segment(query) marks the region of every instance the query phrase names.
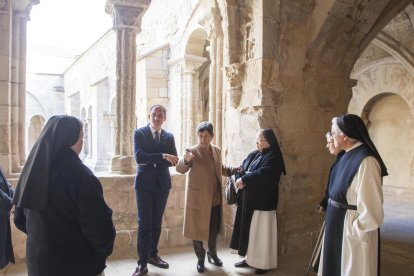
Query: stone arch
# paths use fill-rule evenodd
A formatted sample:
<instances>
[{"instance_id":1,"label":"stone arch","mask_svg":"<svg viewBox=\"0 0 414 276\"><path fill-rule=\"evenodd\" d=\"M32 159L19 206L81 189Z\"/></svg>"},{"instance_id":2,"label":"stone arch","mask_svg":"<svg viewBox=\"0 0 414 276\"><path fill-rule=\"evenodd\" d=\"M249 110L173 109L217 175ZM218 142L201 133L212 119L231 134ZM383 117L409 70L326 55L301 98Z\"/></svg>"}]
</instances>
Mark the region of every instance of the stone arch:
<instances>
[{"instance_id":1,"label":"stone arch","mask_svg":"<svg viewBox=\"0 0 414 276\"><path fill-rule=\"evenodd\" d=\"M344 2L340 0L333 0L315 5L311 23L312 28L311 33L312 41L307 51L308 62L312 67L327 66L344 70L345 74L349 75L355 62L367 47L384 27L398 14L412 2L408 0L388 1L374 1L364 4L357 5L353 2Z\"/></svg>"},{"instance_id":2,"label":"stone arch","mask_svg":"<svg viewBox=\"0 0 414 276\"><path fill-rule=\"evenodd\" d=\"M356 69L351 76L358 79L358 84L353 89L353 95L348 108L348 112L360 115L366 123L374 142L377 146L385 161L389 171L389 176L384 179L384 190L395 193L414 193L414 185L410 185L414 179L414 150L410 150L414 147L414 132L412 129L414 113L414 100L412 87L414 87L414 77L406 66L396 59L389 57L375 60L366 63Z\"/></svg>"},{"instance_id":3,"label":"stone arch","mask_svg":"<svg viewBox=\"0 0 414 276\"><path fill-rule=\"evenodd\" d=\"M348 112L358 114L362 114L363 110L367 107L372 100L385 93L391 93L399 95L404 100L408 106L411 116L414 116L414 97L412 97L412 87L414 87L414 76L407 70L405 66L393 60L385 58L386 62L379 60L375 61L376 65L370 65L365 67L365 71L362 66L357 73L350 75L358 80L357 86L353 87L353 95L348 106Z\"/></svg>"},{"instance_id":4,"label":"stone arch","mask_svg":"<svg viewBox=\"0 0 414 276\"><path fill-rule=\"evenodd\" d=\"M30 123L30 119L38 114L45 118L46 116L46 112L44 107L38 98L31 92L26 90L26 114L27 122Z\"/></svg>"},{"instance_id":5,"label":"stone arch","mask_svg":"<svg viewBox=\"0 0 414 276\"><path fill-rule=\"evenodd\" d=\"M34 144L40 135L41 132L45 124L45 118L41 115L35 115L30 118L30 123L28 129L28 141L27 139L28 145L28 151L29 153Z\"/></svg>"},{"instance_id":6,"label":"stone arch","mask_svg":"<svg viewBox=\"0 0 414 276\"><path fill-rule=\"evenodd\" d=\"M199 57L203 56L204 46L207 40L208 36L207 32L200 26L200 27L195 28L190 34L185 45L185 51L184 49L185 55L199 56L197 57Z\"/></svg>"},{"instance_id":7,"label":"stone arch","mask_svg":"<svg viewBox=\"0 0 414 276\"><path fill-rule=\"evenodd\" d=\"M206 78L209 83L210 70L210 66L208 48L209 45L207 32L199 26L192 30L186 40L183 57L180 62L182 69L182 94L182 101L180 104L182 107L182 121L181 144L179 148L183 148L187 146L195 143L195 135L194 137L196 123L203 120L203 114L205 110L205 101L209 102L209 98L205 99L205 86Z\"/></svg>"},{"instance_id":8,"label":"stone arch","mask_svg":"<svg viewBox=\"0 0 414 276\"><path fill-rule=\"evenodd\" d=\"M414 166L414 137L412 129L413 117L406 100L399 95L394 93L383 93L375 96L367 102L362 111L361 116L367 124L370 135L388 168L389 176L383 179L383 184L384 190L394 193L401 194L414 193Z\"/></svg>"},{"instance_id":9,"label":"stone arch","mask_svg":"<svg viewBox=\"0 0 414 276\"><path fill-rule=\"evenodd\" d=\"M191 58L196 62L191 66L193 66L195 73L197 77L198 87L193 87L194 91L193 93L194 97L198 100L195 104L197 109L195 111L196 117L192 119L197 122L209 120L209 114L210 108L209 104L210 78L210 67L211 63L210 54L210 43L207 32L202 28L196 28L190 35L187 41L185 51L185 56L191 59ZM196 56L202 59L197 60ZM197 68L195 67L200 66Z\"/></svg>"}]
</instances>

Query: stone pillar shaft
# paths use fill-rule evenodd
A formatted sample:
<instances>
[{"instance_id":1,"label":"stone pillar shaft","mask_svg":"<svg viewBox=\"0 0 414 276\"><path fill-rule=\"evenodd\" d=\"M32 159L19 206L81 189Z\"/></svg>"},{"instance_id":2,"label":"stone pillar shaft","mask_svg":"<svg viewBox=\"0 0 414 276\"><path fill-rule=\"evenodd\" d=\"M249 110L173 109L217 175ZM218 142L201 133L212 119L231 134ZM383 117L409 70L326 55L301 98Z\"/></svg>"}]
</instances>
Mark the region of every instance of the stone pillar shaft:
<instances>
[{"instance_id":1,"label":"stone pillar shaft","mask_svg":"<svg viewBox=\"0 0 414 276\"><path fill-rule=\"evenodd\" d=\"M19 18L20 31L19 48L19 71L18 100L18 138L19 160L21 168L24 165L26 157L25 151L26 145L25 139L26 135L25 133L26 129L26 96L26 67L27 39L27 23L28 17L26 14L22 14ZM20 172L20 168L18 171Z\"/></svg>"},{"instance_id":2,"label":"stone pillar shaft","mask_svg":"<svg viewBox=\"0 0 414 276\"><path fill-rule=\"evenodd\" d=\"M215 113L216 107L216 40L214 36L210 36L210 56L211 64L210 62L209 84L209 121L213 123L214 124L215 132L217 132L216 119L216 111ZM216 140L217 134L213 140L214 143L216 143Z\"/></svg>"},{"instance_id":3,"label":"stone pillar shaft","mask_svg":"<svg viewBox=\"0 0 414 276\"><path fill-rule=\"evenodd\" d=\"M13 1L0 1L0 17L1 21L0 28L0 111L0 127L1 131L0 154L0 163L8 177L14 173L20 173L22 167L25 161L25 105L26 83L26 32L27 22L33 4L38 4L39 2L35 0L26 1L18 0Z\"/></svg>"},{"instance_id":4,"label":"stone pillar shaft","mask_svg":"<svg viewBox=\"0 0 414 276\"><path fill-rule=\"evenodd\" d=\"M12 172L11 163L12 158L10 145L11 117L10 107L11 101L11 82L10 77L11 61L10 57L11 53L12 25L12 14L10 4L10 2L4 3L0 7L0 15L2 23L0 26L0 100L0 131L1 135L0 144L0 162L4 172L8 176Z\"/></svg>"},{"instance_id":5,"label":"stone pillar shaft","mask_svg":"<svg viewBox=\"0 0 414 276\"><path fill-rule=\"evenodd\" d=\"M114 28L117 34L116 77L116 128L114 156L111 163L111 170L122 173L132 173L135 166L133 155L132 137L136 122L135 108L136 102L136 34L140 29L141 19L151 1L147 0L128 1L126 0L107 0L106 9L107 13L113 14Z\"/></svg>"},{"instance_id":6,"label":"stone pillar shaft","mask_svg":"<svg viewBox=\"0 0 414 276\"><path fill-rule=\"evenodd\" d=\"M184 119L183 133L185 133L184 140L184 147L191 145L196 143L195 135L195 131L196 127L194 118L196 118L197 103L199 98L198 81L198 70L200 67L207 59L203 57L189 55L185 55L183 62L183 101L183 121Z\"/></svg>"},{"instance_id":7,"label":"stone pillar shaft","mask_svg":"<svg viewBox=\"0 0 414 276\"><path fill-rule=\"evenodd\" d=\"M223 114L223 71L222 72L223 64L223 38L221 34L217 34L216 49L215 51L216 55L216 65L215 72L216 78L215 83L216 81L216 85L215 94L216 92L215 101L216 101L215 110L216 115L215 116L216 121L215 122L215 130L216 144L220 149L222 146L222 136L223 118L222 114Z\"/></svg>"},{"instance_id":8,"label":"stone pillar shaft","mask_svg":"<svg viewBox=\"0 0 414 276\"><path fill-rule=\"evenodd\" d=\"M124 156L129 156L132 152L132 134L135 127L135 101L136 85L135 81L136 75L136 67L135 63L136 57L136 31L132 29L125 28L117 30L117 58L117 66L116 68L117 82L116 86L118 90L117 93L117 106L116 110L117 114L117 120L116 125L117 131L116 148L115 153Z\"/></svg>"}]
</instances>

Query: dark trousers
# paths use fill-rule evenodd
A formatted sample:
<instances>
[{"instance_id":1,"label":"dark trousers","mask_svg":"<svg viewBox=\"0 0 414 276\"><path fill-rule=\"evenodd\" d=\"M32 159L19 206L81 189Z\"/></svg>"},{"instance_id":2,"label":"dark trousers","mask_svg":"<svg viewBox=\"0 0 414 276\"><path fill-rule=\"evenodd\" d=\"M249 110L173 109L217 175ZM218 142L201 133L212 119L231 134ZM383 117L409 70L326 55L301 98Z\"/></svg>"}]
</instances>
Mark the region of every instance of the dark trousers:
<instances>
[{"instance_id":1,"label":"dark trousers","mask_svg":"<svg viewBox=\"0 0 414 276\"><path fill-rule=\"evenodd\" d=\"M163 191L158 189L153 191L141 191L135 190L138 212L138 238L137 247L139 259L137 263L146 264L149 256L152 257L156 256L158 252L157 247L161 231L162 218L168 197L169 194L169 190Z\"/></svg>"},{"instance_id":2,"label":"dark trousers","mask_svg":"<svg viewBox=\"0 0 414 276\"><path fill-rule=\"evenodd\" d=\"M212 207L211 211L209 231L208 248L209 253L213 256L217 256L216 250L217 238L219 233L221 220L221 205L217 205L217 206ZM201 241L193 240L193 245L195 253L198 259L204 261L206 253L206 252L203 246L203 242Z\"/></svg>"}]
</instances>

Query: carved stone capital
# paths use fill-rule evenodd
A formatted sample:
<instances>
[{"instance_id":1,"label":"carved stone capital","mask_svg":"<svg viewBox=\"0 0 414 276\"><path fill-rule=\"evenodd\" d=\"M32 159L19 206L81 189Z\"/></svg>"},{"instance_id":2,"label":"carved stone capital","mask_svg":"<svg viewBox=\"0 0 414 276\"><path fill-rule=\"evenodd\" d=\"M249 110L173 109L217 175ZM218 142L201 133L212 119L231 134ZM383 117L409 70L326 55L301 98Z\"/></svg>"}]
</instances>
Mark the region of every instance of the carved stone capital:
<instances>
[{"instance_id":1,"label":"carved stone capital","mask_svg":"<svg viewBox=\"0 0 414 276\"><path fill-rule=\"evenodd\" d=\"M113 18L113 28L116 29L125 29L123 28L133 29L139 32L140 30L142 17L149 6L152 0L107 0L105 9L106 13L111 14Z\"/></svg>"},{"instance_id":2,"label":"carved stone capital","mask_svg":"<svg viewBox=\"0 0 414 276\"><path fill-rule=\"evenodd\" d=\"M244 64L242 63L235 63L231 64L227 67L224 68L225 70L226 75L228 83L231 88L238 87L241 85L241 77L244 73Z\"/></svg>"},{"instance_id":3,"label":"carved stone capital","mask_svg":"<svg viewBox=\"0 0 414 276\"><path fill-rule=\"evenodd\" d=\"M241 99L242 90L241 86L238 86L234 87L229 88L231 89L226 90L228 98L228 101L233 108L237 108L239 106Z\"/></svg>"},{"instance_id":4,"label":"carved stone capital","mask_svg":"<svg viewBox=\"0 0 414 276\"><path fill-rule=\"evenodd\" d=\"M37 5L41 1L37 0L18 0L14 1L11 1L11 8L15 15L22 17L28 20L30 20L30 13L33 5ZM10 0L0 0L0 9L3 9Z\"/></svg>"},{"instance_id":5,"label":"carved stone capital","mask_svg":"<svg viewBox=\"0 0 414 276\"><path fill-rule=\"evenodd\" d=\"M31 4L27 6L25 10L20 11L13 13L16 15L27 20L27 21L30 20L30 14L32 9L32 5Z\"/></svg>"}]
</instances>

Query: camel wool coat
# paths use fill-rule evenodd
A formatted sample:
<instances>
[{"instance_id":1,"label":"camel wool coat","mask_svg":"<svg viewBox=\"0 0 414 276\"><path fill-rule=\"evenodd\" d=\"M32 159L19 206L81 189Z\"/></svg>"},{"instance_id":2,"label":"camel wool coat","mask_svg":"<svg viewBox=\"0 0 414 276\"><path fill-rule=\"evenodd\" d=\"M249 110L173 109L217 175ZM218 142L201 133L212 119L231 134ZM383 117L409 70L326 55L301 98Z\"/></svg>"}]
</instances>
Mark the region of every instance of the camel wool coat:
<instances>
[{"instance_id":1,"label":"camel wool coat","mask_svg":"<svg viewBox=\"0 0 414 276\"><path fill-rule=\"evenodd\" d=\"M183 174L189 172L186 179L185 198L185 205L184 220L183 235L191 240L208 241L211 211L213 205L213 198L217 185L217 181L220 181L220 188L219 190L220 196L221 215L220 234L223 230L222 224L223 216L223 198L222 194L223 186L222 176L229 176L237 172L237 168L226 167L222 164L221 155L221 150L214 145L210 145L214 161L214 170L217 175L211 175L209 167L211 164L211 158L206 151L197 145L186 149L191 151L194 157L188 165L185 164L183 156L179 161L176 167L176 171Z\"/></svg>"}]
</instances>

